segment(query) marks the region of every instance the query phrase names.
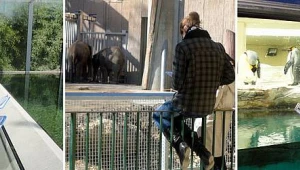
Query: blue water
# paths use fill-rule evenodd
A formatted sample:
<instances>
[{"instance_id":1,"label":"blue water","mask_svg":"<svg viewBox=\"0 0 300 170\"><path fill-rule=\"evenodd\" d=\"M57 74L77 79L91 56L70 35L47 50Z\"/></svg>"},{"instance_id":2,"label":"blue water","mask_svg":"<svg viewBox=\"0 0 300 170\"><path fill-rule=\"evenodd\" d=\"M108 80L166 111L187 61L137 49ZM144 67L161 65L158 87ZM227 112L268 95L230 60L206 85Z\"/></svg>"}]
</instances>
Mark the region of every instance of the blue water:
<instances>
[{"instance_id":1,"label":"blue water","mask_svg":"<svg viewBox=\"0 0 300 170\"><path fill-rule=\"evenodd\" d=\"M300 170L300 161L297 157L298 150L292 149L285 151L287 152L282 153L278 152L279 155L273 155L276 151L278 146L282 152L282 147L278 144L292 145L288 143L300 142L300 115L294 111L238 111L238 149L243 149L243 158L239 157L237 158L242 160L240 162L248 162L246 166L238 163L238 169L241 170ZM261 155L265 160L267 157L269 162L260 162L260 156L256 154L263 154ZM282 161L277 161L276 160L274 164L274 156L282 156ZM250 148L257 148L261 151L257 152L251 152L254 150ZM269 146L273 145L273 150ZM246 152L250 155L245 155ZM274 146L276 148L274 153ZM259 147L263 147L260 150ZM242 161L243 160L248 160L246 161Z\"/></svg>"},{"instance_id":2,"label":"blue water","mask_svg":"<svg viewBox=\"0 0 300 170\"><path fill-rule=\"evenodd\" d=\"M300 168L300 160L296 162L281 162L274 164L272 164L264 166L240 166L239 165L238 170L299 170Z\"/></svg>"},{"instance_id":3,"label":"blue water","mask_svg":"<svg viewBox=\"0 0 300 170\"><path fill-rule=\"evenodd\" d=\"M238 149L250 148L264 146L296 142L300 141L300 115L293 111L268 111L270 112L262 111L251 112L249 111L238 111Z\"/></svg>"}]
</instances>

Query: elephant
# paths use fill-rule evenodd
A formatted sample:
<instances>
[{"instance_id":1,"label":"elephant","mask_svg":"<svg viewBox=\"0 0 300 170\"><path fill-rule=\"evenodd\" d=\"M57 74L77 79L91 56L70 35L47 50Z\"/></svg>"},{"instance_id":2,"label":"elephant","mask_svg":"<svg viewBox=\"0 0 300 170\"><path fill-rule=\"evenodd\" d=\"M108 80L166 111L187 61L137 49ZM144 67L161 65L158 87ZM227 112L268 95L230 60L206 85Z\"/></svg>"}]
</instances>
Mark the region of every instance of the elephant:
<instances>
[{"instance_id":1,"label":"elephant","mask_svg":"<svg viewBox=\"0 0 300 170\"><path fill-rule=\"evenodd\" d=\"M287 59L287 63L285 65L284 70L284 74L287 74L288 71L291 66L292 66L292 71L293 83L289 85L294 86L300 84L300 53L298 48L292 47L291 49L290 47L290 52L288 54Z\"/></svg>"},{"instance_id":2,"label":"elephant","mask_svg":"<svg viewBox=\"0 0 300 170\"><path fill-rule=\"evenodd\" d=\"M68 62L69 80L72 82L77 82L88 81L88 76L91 74L92 70L92 50L91 46L86 43L82 41L77 40L69 47L68 52Z\"/></svg>"},{"instance_id":3,"label":"elephant","mask_svg":"<svg viewBox=\"0 0 300 170\"><path fill-rule=\"evenodd\" d=\"M260 78L260 69L261 71L260 65L260 61L258 55L255 51L250 50L246 50L240 58L239 61L238 69L239 69L238 73L240 78L243 79L244 84L247 85L250 83L250 84L255 85L256 83L256 77Z\"/></svg>"},{"instance_id":4,"label":"elephant","mask_svg":"<svg viewBox=\"0 0 300 170\"><path fill-rule=\"evenodd\" d=\"M119 83L119 78L122 72L123 68L125 64L125 58L123 53L120 47L116 46L111 46L113 47L108 47L103 49L97 53L93 55L92 61L93 65L93 81L99 81L99 78L102 77L101 80L102 83L110 83L112 82ZM98 72L100 66L100 73L98 76Z\"/></svg>"}]
</instances>

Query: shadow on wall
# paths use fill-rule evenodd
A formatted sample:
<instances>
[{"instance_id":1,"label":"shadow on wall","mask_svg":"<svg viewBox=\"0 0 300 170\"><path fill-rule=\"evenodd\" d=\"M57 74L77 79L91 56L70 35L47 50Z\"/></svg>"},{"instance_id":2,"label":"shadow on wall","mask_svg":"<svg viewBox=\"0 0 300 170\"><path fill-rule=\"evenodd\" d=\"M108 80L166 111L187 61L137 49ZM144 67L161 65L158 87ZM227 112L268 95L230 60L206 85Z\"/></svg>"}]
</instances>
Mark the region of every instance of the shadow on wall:
<instances>
[{"instance_id":1,"label":"shadow on wall","mask_svg":"<svg viewBox=\"0 0 300 170\"><path fill-rule=\"evenodd\" d=\"M82 32L95 32L100 33L115 32L120 33L125 30L128 32L129 26L129 22L122 14L126 15L129 14L128 10L123 3L124 2L108 2L101 0L102 1L84 0L66 0L65 11L73 13L80 10L89 15L96 17L96 22L90 22L85 20L82 25ZM140 84L141 76L141 65L137 58L132 52L127 49L129 35L123 36L121 41L113 38L110 36L102 36L97 38L93 38L94 40L87 42L92 46L94 55L96 53L105 47L112 46L122 46L123 51L126 58L126 67L124 67L126 74L127 79L127 83L134 84ZM89 36L96 36L93 34L89 34ZM94 43L95 40L101 43ZM102 40L105 39L105 42Z\"/></svg>"}]
</instances>

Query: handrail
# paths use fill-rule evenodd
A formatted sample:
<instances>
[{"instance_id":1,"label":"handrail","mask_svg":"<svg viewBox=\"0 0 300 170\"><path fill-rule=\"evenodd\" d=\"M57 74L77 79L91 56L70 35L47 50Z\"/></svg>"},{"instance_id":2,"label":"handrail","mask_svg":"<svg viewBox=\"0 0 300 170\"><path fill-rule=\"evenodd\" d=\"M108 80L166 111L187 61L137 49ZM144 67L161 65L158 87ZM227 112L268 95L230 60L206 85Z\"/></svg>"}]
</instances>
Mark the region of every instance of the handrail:
<instances>
[{"instance_id":1,"label":"handrail","mask_svg":"<svg viewBox=\"0 0 300 170\"><path fill-rule=\"evenodd\" d=\"M20 170L25 170L25 169L17 153L11 140L10 139L8 134L4 126L4 124L1 128L2 131L6 140L8 143L11 151L15 159Z\"/></svg>"}]
</instances>

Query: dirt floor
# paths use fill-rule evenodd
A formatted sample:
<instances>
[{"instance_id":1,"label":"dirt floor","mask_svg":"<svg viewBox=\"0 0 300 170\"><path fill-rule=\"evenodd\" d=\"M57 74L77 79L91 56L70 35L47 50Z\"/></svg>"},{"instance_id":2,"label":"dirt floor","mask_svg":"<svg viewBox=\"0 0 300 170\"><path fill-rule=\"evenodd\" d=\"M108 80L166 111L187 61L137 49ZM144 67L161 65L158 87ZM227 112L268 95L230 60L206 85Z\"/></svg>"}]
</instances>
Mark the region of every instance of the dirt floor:
<instances>
[{"instance_id":1,"label":"dirt floor","mask_svg":"<svg viewBox=\"0 0 300 170\"><path fill-rule=\"evenodd\" d=\"M89 92L108 93L145 93L158 92L160 91L147 90L143 90L141 86L136 85L120 84L113 84L87 83L66 83L65 87L65 91L68 92Z\"/></svg>"}]
</instances>

